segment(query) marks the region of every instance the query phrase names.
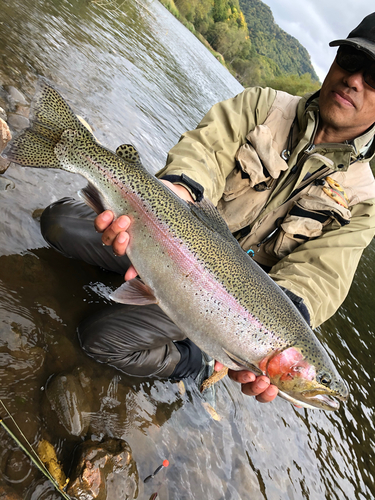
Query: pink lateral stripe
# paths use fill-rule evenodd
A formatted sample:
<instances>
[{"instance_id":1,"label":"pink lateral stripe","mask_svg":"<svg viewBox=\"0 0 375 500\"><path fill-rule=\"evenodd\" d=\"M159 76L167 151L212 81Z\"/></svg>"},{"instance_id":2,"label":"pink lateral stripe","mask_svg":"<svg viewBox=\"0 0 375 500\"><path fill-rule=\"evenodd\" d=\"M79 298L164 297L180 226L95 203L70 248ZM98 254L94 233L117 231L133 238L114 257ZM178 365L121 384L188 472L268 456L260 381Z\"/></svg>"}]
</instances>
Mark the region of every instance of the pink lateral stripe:
<instances>
[{"instance_id":1,"label":"pink lateral stripe","mask_svg":"<svg viewBox=\"0 0 375 500\"><path fill-rule=\"evenodd\" d=\"M151 233L156 236L156 241L164 248L171 259L177 262L183 273L191 275L194 280L203 284L203 289L214 295L214 298L227 306L230 310L239 315L259 330L263 329L263 324L237 301L232 295L228 293L224 286L216 280L214 276L203 267L190 252L183 240L170 237L168 226L156 220L154 211L145 212L141 197L132 191L128 190L125 198L130 204L135 212L139 214L142 219L146 219L145 225L154 229ZM91 158L87 158L93 164L97 166L98 170L118 188L123 191L125 187L121 181L100 165L95 163Z\"/></svg>"}]
</instances>

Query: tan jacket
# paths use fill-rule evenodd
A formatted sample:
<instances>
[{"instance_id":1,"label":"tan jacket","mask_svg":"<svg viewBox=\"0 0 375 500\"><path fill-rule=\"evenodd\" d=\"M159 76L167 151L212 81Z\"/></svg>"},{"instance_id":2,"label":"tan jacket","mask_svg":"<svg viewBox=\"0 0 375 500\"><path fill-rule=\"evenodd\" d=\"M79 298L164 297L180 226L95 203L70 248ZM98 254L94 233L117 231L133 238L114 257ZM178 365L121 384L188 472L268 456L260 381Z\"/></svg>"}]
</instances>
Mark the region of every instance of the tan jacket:
<instances>
[{"instance_id":1,"label":"tan jacket","mask_svg":"<svg viewBox=\"0 0 375 500\"><path fill-rule=\"evenodd\" d=\"M298 98L272 89L250 88L233 98L213 106L195 130L185 133L169 154L166 167L159 172L157 176L186 174L204 187L205 195L215 203L243 248L254 252L254 259L261 264L271 267L270 276L278 283L303 299L310 313L312 326L317 326L334 314L347 295L363 249L369 244L375 233L375 181L367 160L374 155L375 144L371 142L375 127L349 144L323 144L312 146L319 115L318 98ZM345 191L347 198L342 205L337 202L337 186ZM279 156L290 145L291 157L285 161ZM296 114L297 119L289 133Z\"/></svg>"}]
</instances>

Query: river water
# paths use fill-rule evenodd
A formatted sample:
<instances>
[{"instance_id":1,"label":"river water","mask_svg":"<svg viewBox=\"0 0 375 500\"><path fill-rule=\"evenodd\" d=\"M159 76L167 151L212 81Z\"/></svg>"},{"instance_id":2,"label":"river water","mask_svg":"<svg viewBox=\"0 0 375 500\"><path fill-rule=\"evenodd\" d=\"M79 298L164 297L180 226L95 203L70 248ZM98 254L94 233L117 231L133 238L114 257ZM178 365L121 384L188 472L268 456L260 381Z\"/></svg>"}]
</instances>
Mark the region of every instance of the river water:
<instances>
[{"instance_id":1,"label":"river water","mask_svg":"<svg viewBox=\"0 0 375 500\"><path fill-rule=\"evenodd\" d=\"M264 406L241 394L238 386L228 379L217 386L217 410L222 420L214 421L206 412L197 391L190 386L184 395L173 382L132 379L91 360L80 349L76 335L77 322L107 302L102 291L120 284L122 278L63 257L46 247L33 212L64 196L73 196L83 184L82 178L59 171L24 169L11 166L4 176L16 186L0 193L0 396L34 446L42 436L52 441L68 473L72 451L83 438L71 436L45 407L45 392L50 380L60 374L73 374L77 379L84 374L89 402L87 438L120 437L130 443L140 479L149 475L166 457L171 463L149 488L140 480L138 499L147 499L158 487L160 499L183 500L366 499L374 498L374 395L371 387L374 376L374 244L365 252L349 295L341 310L316 332L351 388L351 399L336 413L297 409L280 399ZM188 31L157 1L129 0L119 5L79 0L0 0L0 106L5 106L7 84L18 88L30 102L38 75L47 78L67 98L74 110L89 122L99 140L112 150L123 142L134 144L151 173L162 167L168 150L185 130L193 128L213 103L237 94L243 88ZM4 481L24 498L49 500L59 498L2 429L0 433L0 486Z\"/></svg>"}]
</instances>

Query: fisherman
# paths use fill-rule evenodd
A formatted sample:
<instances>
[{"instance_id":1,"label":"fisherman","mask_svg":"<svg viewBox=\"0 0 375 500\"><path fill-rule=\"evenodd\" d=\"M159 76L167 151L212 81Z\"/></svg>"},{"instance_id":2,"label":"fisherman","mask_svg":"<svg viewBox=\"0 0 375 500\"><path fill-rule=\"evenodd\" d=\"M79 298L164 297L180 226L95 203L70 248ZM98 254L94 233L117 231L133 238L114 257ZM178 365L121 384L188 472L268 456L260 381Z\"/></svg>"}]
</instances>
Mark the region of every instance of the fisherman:
<instances>
[{"instance_id":1,"label":"fisherman","mask_svg":"<svg viewBox=\"0 0 375 500\"><path fill-rule=\"evenodd\" d=\"M366 17L346 38L331 42L330 46L338 47L337 54L319 92L301 98L268 88L248 88L236 97L214 105L195 130L185 133L169 153L166 166L156 175L184 200L199 202L205 196L215 204L240 244L289 296L307 322L315 328L334 314L347 295L361 255L375 234L375 181L368 162L375 155L375 12ZM140 306L113 305L84 320L78 329L83 349L97 360L109 364L130 375L178 379L189 377L199 381L213 364L171 321L156 305ZM97 216L84 204L68 197L46 208L41 219L42 234L49 244L62 253L125 275L126 280L137 275L125 254L130 219L125 215L113 222L113 214L107 211ZM277 396L277 389L267 378L245 371L230 372L231 378L241 383L244 394L257 396L258 401L269 402Z\"/></svg>"}]
</instances>

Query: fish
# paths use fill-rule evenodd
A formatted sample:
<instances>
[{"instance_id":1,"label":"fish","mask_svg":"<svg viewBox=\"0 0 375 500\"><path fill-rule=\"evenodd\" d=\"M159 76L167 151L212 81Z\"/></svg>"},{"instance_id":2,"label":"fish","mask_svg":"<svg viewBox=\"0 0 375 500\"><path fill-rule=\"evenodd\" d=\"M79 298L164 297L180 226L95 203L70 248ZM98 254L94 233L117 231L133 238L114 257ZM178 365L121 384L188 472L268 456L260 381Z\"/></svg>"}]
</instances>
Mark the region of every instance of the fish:
<instances>
[{"instance_id":1,"label":"fish","mask_svg":"<svg viewBox=\"0 0 375 500\"><path fill-rule=\"evenodd\" d=\"M279 390L279 395L293 404L312 409L337 410L341 402L348 400L349 390L320 341L289 298L240 246L216 208L208 199L193 203L182 200L143 166L139 153L132 145L122 145L114 152L101 145L79 119L64 98L47 81L41 80L38 84L32 107L31 125L10 142L3 153L4 157L21 166L59 169L79 174L87 180L89 184L79 192L85 202L98 213L110 208L116 217L126 213L130 218L128 256L139 276L126 282L110 296L113 300L133 305L157 304L184 333L203 351L230 369L237 370L247 369L258 375L266 375Z\"/></svg>"}]
</instances>

